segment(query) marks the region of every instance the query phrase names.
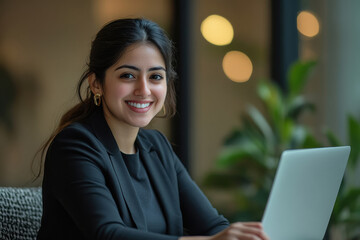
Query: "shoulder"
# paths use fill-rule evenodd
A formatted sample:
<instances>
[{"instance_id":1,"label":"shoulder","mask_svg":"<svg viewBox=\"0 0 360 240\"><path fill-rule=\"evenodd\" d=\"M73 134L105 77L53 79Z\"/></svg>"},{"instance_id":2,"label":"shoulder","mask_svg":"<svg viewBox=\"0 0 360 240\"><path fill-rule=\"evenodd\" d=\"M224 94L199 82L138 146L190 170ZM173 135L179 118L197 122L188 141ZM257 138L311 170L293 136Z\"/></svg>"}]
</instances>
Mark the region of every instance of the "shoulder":
<instances>
[{"instance_id":1,"label":"shoulder","mask_svg":"<svg viewBox=\"0 0 360 240\"><path fill-rule=\"evenodd\" d=\"M54 137L53 142L54 143L67 141L72 142L88 140L95 138L94 134L89 125L82 123L81 123L76 122L71 124L63 129Z\"/></svg>"},{"instance_id":2,"label":"shoulder","mask_svg":"<svg viewBox=\"0 0 360 240\"><path fill-rule=\"evenodd\" d=\"M90 126L84 123L76 123L71 124L60 131L54 138L52 142L49 147L49 152L59 152L67 150L85 150L96 149L101 150L102 146Z\"/></svg>"},{"instance_id":3,"label":"shoulder","mask_svg":"<svg viewBox=\"0 0 360 240\"><path fill-rule=\"evenodd\" d=\"M45 170L48 174L56 176L59 175L67 175L67 172L73 171L77 171L84 168L86 166L92 166L91 169L106 169L107 167L106 160L108 156L106 149L102 143L97 139L90 127L85 124L77 123L73 123L65 128L55 136L46 153L45 166Z\"/></svg>"}]
</instances>

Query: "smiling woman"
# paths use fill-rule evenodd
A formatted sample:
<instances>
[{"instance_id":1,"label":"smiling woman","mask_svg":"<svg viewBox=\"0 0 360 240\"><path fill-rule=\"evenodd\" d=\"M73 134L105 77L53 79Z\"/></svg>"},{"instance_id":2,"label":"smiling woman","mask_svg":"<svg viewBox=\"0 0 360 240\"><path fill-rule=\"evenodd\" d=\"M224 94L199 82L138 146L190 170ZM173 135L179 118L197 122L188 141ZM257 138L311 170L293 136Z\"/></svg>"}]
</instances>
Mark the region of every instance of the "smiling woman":
<instances>
[{"instance_id":1,"label":"smiling woman","mask_svg":"<svg viewBox=\"0 0 360 240\"><path fill-rule=\"evenodd\" d=\"M135 129L132 141L134 141L137 134L137 128L147 126L150 122L164 106L167 91L166 70L165 63L161 53L157 47L153 44L145 43L140 42L132 45L126 49L121 58L113 65L106 70L103 83L96 78L95 74L91 74L89 78L89 83L91 90L94 95L98 94L102 97L104 116L113 133L120 133L113 135L118 143L127 141L129 136L122 134L127 129ZM136 153L132 143L129 149L119 145L120 150L126 153Z\"/></svg>"},{"instance_id":2,"label":"smiling woman","mask_svg":"<svg viewBox=\"0 0 360 240\"><path fill-rule=\"evenodd\" d=\"M43 184L43 216L37 239L74 239L173 240L178 239L197 240L258 239L267 239L259 223L237 223L230 226L228 221L214 209L205 196L192 180L171 147L167 139L159 131L142 129L166 106L168 115L173 115L175 106L174 85L175 74L172 65L172 44L163 31L156 23L143 19L119 19L108 24L100 30L92 44L89 67L82 76L78 85L79 103L64 114L57 129L42 148L42 156L46 153ZM81 92L82 86L88 82L86 97L82 97ZM184 230L194 236L184 238Z\"/></svg>"}]
</instances>

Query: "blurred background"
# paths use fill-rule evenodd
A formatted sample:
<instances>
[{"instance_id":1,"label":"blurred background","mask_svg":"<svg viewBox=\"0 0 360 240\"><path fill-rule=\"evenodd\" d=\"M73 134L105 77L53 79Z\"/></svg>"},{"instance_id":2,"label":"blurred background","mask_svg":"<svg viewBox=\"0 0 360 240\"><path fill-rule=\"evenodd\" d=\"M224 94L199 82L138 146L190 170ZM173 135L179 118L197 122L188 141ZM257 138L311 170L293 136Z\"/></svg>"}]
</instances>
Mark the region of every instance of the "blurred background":
<instances>
[{"instance_id":1,"label":"blurred background","mask_svg":"<svg viewBox=\"0 0 360 240\"><path fill-rule=\"evenodd\" d=\"M41 179L33 182L32 161L36 152L54 129L64 111L76 103L75 89L77 82L85 68L92 40L99 29L107 22L117 18L130 17L143 17L153 20L166 30L176 47L177 70L179 75L177 86L178 96L178 115L173 119L163 120L157 119L148 127L160 129L172 142L176 151L194 179L204 190L216 188L214 182L222 182L211 173L226 172L226 160L221 160L223 150L245 126L242 116L249 116L249 105L256 107L258 113L273 127L268 116L272 96L278 97L283 105L285 98L292 92L303 101L301 116L297 114L293 125L301 126L305 135L296 130L287 141L280 143L278 150L295 147L323 146L360 143L360 129L357 124L360 119L360 56L359 52L360 34L360 2L355 0L295 0L291 1L279 0L80 0L47 1L42 0L0 0L0 186L36 186L41 184ZM354 209L345 209L345 217L339 213L339 220L349 216L360 222L359 192L355 191L351 198ZM347 179L348 187L344 191L360 186L359 165L355 159ZM229 198L228 192L219 194L209 190L210 199L221 208ZM293 145L294 136L311 136L313 146L302 138L302 144ZM294 64L298 64L291 76L298 82L298 89L287 75ZM276 89L275 94L267 98L259 89L267 90ZM223 210L234 212L237 207L230 204L233 208ZM352 239L358 236L355 230ZM261 88L263 81L267 85ZM39 164L35 164L35 173Z\"/></svg>"}]
</instances>

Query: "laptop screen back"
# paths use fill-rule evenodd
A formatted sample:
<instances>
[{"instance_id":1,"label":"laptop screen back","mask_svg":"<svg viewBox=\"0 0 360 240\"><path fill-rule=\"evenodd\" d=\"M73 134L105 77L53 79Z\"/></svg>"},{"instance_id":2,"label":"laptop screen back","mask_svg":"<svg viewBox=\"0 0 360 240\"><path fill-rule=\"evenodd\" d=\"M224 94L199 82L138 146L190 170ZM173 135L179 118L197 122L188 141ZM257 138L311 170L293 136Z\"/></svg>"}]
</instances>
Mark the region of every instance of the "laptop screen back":
<instances>
[{"instance_id":1,"label":"laptop screen back","mask_svg":"<svg viewBox=\"0 0 360 240\"><path fill-rule=\"evenodd\" d=\"M263 217L262 222L265 231L271 239L280 240L290 240L323 239L332 211L340 186L343 177L350 151L350 146L336 147L311 149L293 150L287 150L283 152Z\"/></svg>"}]
</instances>

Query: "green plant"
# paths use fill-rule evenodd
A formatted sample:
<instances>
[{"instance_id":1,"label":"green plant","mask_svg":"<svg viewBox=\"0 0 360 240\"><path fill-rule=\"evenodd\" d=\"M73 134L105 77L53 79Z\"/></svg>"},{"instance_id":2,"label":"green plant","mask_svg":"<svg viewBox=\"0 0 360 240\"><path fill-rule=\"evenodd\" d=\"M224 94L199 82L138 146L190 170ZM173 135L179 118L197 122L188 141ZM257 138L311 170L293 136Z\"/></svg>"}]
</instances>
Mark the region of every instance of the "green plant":
<instances>
[{"instance_id":1,"label":"green plant","mask_svg":"<svg viewBox=\"0 0 360 240\"><path fill-rule=\"evenodd\" d=\"M349 115L347 121L348 122L347 127L348 139L346 143L344 144L338 139L332 131L328 130L326 133L328 140L332 146L338 146L347 144L351 146L351 152L349 158L348 165L333 211L330 221L330 225L345 225L345 229L350 240L354 237L360 237L360 233L355 231L359 228L360 222L360 187L352 183L352 179L356 178L356 169L359 169L360 141L360 122L356 120L353 116Z\"/></svg>"},{"instance_id":2,"label":"green plant","mask_svg":"<svg viewBox=\"0 0 360 240\"><path fill-rule=\"evenodd\" d=\"M314 61L308 62L296 62L290 68L287 79L288 91L284 93L273 81L261 81L257 88L257 93L264 106L264 114L254 106L249 106L246 113L241 117L241 126L233 130L225 140L223 148L216 161L217 169L209 173L204 180L204 189L217 189L226 190L230 195L232 202L225 206L232 206L232 209L223 209L227 217L232 221L252 220L257 221L261 219L272 184L281 154L286 149L312 148L325 146L317 140L309 127L301 123L300 119L305 111L316 111L314 104L308 101L303 94L306 83L315 65ZM352 201L355 195L359 200L360 189L347 186L345 180L333 213L332 222L336 223L350 220L359 224L359 204ZM349 118L350 145L352 146L352 153L350 163L351 168L356 167L360 148L360 125L353 118ZM328 130L327 134L329 145L342 145L332 132ZM344 211L351 212L356 210L358 215L350 213L344 218Z\"/></svg>"}]
</instances>

